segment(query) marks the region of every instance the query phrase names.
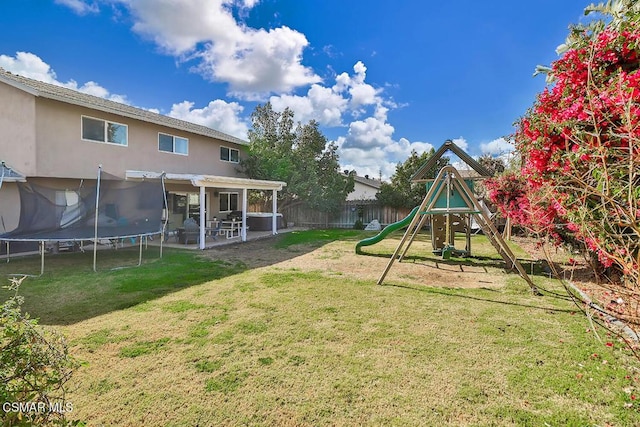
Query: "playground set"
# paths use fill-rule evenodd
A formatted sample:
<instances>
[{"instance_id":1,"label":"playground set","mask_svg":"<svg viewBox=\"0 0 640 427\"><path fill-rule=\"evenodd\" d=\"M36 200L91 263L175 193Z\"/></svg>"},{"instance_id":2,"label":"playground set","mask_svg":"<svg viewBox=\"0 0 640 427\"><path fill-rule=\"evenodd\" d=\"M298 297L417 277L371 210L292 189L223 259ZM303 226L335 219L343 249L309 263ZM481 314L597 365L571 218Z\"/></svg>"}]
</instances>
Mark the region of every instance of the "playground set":
<instances>
[{"instance_id":1,"label":"playground set","mask_svg":"<svg viewBox=\"0 0 640 427\"><path fill-rule=\"evenodd\" d=\"M421 204L413 209L407 217L386 227L378 235L359 241L356 245L356 253L361 253L361 247L376 244L393 232L406 227L406 231L377 283L381 285L395 260L402 261L420 230L430 221L432 249L435 254L441 255L445 260L453 256L471 256L471 236L472 224L474 220L504 260L508 270L516 269L520 275L536 294L537 289L491 220L489 210L478 200L473 191L475 179L487 179L493 175L489 171L450 140L447 140L414 175L411 180L415 182L425 183L427 193ZM428 170L448 151L452 152L471 168L478 173L479 177L473 178L463 178L458 170L450 165L444 166L433 180L423 178ZM466 244L464 249L455 248L455 235L458 231L466 234Z\"/></svg>"}]
</instances>

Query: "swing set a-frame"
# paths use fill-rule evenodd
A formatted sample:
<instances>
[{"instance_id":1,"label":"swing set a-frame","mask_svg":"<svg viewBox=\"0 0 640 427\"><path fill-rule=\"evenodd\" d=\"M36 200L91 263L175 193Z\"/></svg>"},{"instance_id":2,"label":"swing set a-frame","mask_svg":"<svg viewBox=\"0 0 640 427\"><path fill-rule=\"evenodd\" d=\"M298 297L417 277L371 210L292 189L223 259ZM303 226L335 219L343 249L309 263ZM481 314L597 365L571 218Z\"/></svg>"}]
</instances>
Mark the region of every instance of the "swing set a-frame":
<instances>
[{"instance_id":1,"label":"swing set a-frame","mask_svg":"<svg viewBox=\"0 0 640 427\"><path fill-rule=\"evenodd\" d=\"M442 168L433 181L424 179L425 175L447 151L451 151L482 177L486 178L492 175L489 171L450 140L448 139L412 177L412 182L425 182L427 187L427 193L408 226L402 238L377 283L381 285L395 261L401 262L407 253L416 236L430 218L432 222L432 240L435 250L435 243L433 239L435 217L444 218L446 242L441 249L441 253L444 257L454 251L453 244L454 230L454 218L466 218L467 244L466 252L470 252L469 235L470 226L472 217L505 262L508 270L516 269L521 277L527 282L533 293L538 294L538 290L495 226L484 208L479 202L471 189L473 181L464 179L455 167L448 165Z\"/></svg>"}]
</instances>

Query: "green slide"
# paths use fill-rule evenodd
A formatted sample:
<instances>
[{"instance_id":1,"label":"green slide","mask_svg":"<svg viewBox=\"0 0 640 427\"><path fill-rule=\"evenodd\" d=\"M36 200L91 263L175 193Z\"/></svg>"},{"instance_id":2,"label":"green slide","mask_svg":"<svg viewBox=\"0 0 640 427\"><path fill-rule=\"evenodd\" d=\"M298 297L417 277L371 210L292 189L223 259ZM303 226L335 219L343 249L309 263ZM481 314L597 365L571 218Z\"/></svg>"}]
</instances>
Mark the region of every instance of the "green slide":
<instances>
[{"instance_id":1,"label":"green slide","mask_svg":"<svg viewBox=\"0 0 640 427\"><path fill-rule=\"evenodd\" d=\"M355 250L357 254L361 254L361 247L375 244L379 242L392 232L405 227L408 226L418 210L419 206L416 206L410 213L407 217L397 222L388 225L383 229L376 235L372 237L364 239L360 241L356 244Z\"/></svg>"}]
</instances>

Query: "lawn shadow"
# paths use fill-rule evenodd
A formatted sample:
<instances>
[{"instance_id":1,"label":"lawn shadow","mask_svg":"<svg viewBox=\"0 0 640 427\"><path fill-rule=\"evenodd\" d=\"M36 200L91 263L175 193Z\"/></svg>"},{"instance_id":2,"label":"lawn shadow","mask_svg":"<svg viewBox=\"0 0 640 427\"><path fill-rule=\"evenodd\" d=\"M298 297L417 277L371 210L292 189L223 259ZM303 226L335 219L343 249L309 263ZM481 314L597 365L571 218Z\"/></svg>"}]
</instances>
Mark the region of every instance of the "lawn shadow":
<instances>
[{"instance_id":1,"label":"lawn shadow","mask_svg":"<svg viewBox=\"0 0 640 427\"><path fill-rule=\"evenodd\" d=\"M441 265L453 267L463 268L464 266L476 268L484 268L486 273L488 268L502 269L509 273L513 272L517 274L518 272L515 267L508 269L505 261L501 258L489 256L471 255L467 257L453 257L446 259L434 254L429 253L428 255L407 254L402 261L404 264L410 262L423 265L427 267L437 268ZM550 270L545 260L536 260L529 258L522 258L518 257L517 259L529 275L536 276L550 277ZM362 251L359 255L390 259L392 254L386 253L370 253Z\"/></svg>"},{"instance_id":2,"label":"lawn shadow","mask_svg":"<svg viewBox=\"0 0 640 427\"><path fill-rule=\"evenodd\" d=\"M457 293L453 290L442 289L428 286L412 285L396 283L389 283L382 286L387 286L404 289L456 298L478 301L525 308L540 310L547 312L560 313L574 313L576 309L563 309L550 306L545 306L514 302L495 299L478 297L473 295ZM568 295L564 296L560 294L552 292L545 292L543 296L564 301L571 301L571 299ZM496 290L487 288L479 288L486 291L497 292Z\"/></svg>"},{"instance_id":3,"label":"lawn shadow","mask_svg":"<svg viewBox=\"0 0 640 427\"><path fill-rule=\"evenodd\" d=\"M129 308L193 286L235 275L251 269L278 263L312 251L337 239L329 236L324 239L305 242L304 236L288 236L284 234L244 243L236 243L202 251L171 248L165 248L160 259L160 247L150 245L144 250L142 263L138 267L139 247L128 247L115 250L102 250L98 252L97 272L93 272L93 251L46 254L46 267L43 275L39 276L41 259L39 255L12 258L10 262L0 262L0 277L21 276L20 271L30 275L20 287L19 294L24 298L23 311L46 325L69 325L115 311ZM0 301L4 301L13 294L7 289L0 289ZM3 279L0 286L6 286L10 281ZM294 243L287 244L287 238Z\"/></svg>"}]
</instances>

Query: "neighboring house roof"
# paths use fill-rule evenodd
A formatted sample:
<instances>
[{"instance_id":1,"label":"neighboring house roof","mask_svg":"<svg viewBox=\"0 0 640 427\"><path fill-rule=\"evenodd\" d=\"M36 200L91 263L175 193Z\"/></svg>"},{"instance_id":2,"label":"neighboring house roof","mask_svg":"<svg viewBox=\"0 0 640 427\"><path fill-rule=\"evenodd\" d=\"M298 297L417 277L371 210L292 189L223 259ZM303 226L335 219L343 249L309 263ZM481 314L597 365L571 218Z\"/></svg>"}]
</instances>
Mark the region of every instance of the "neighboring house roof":
<instances>
[{"instance_id":1,"label":"neighboring house roof","mask_svg":"<svg viewBox=\"0 0 640 427\"><path fill-rule=\"evenodd\" d=\"M462 178L477 178L482 176L476 171L471 169L457 169L459 173Z\"/></svg>"},{"instance_id":2,"label":"neighboring house roof","mask_svg":"<svg viewBox=\"0 0 640 427\"><path fill-rule=\"evenodd\" d=\"M35 80L11 73L0 67L0 81L36 96L93 109L134 119L139 120L217 139L234 144L247 145L247 141L224 133L211 128L178 119L102 98L80 92L60 86Z\"/></svg>"},{"instance_id":3,"label":"neighboring house roof","mask_svg":"<svg viewBox=\"0 0 640 427\"><path fill-rule=\"evenodd\" d=\"M375 179L371 179L363 177L358 176L354 176L354 181L369 186L377 190L379 190L381 186L382 181Z\"/></svg>"}]
</instances>

